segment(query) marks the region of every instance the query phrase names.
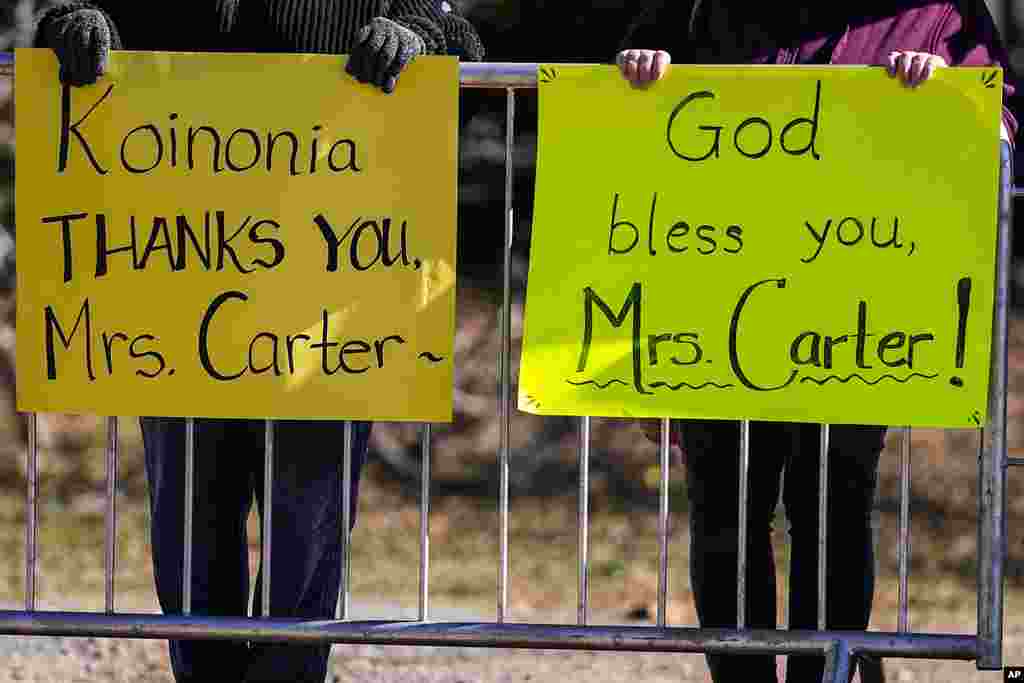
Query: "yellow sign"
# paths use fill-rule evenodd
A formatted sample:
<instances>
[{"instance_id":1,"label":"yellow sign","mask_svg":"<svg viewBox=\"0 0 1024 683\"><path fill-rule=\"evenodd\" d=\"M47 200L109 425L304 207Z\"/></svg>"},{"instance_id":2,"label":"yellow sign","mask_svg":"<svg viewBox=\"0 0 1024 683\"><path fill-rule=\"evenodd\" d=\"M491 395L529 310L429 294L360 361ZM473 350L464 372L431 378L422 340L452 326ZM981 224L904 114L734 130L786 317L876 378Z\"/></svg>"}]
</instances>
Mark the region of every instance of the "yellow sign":
<instances>
[{"instance_id":1,"label":"yellow sign","mask_svg":"<svg viewBox=\"0 0 1024 683\"><path fill-rule=\"evenodd\" d=\"M541 69L537 184L519 397L520 409L543 414L785 420L816 422L975 427L986 420L992 312L1002 73L996 69L943 69L915 90L902 85L878 67L673 67L666 79L645 90L632 89L613 67L552 65Z\"/></svg>"},{"instance_id":2,"label":"yellow sign","mask_svg":"<svg viewBox=\"0 0 1024 683\"><path fill-rule=\"evenodd\" d=\"M395 94L387 95L344 74L344 57L223 54L113 53L109 75L90 88L61 88L53 55L43 50L19 50L16 59L18 128L17 183L18 409L126 415L359 419L448 421L452 410L458 69L454 58L418 58L403 75Z\"/></svg>"}]
</instances>

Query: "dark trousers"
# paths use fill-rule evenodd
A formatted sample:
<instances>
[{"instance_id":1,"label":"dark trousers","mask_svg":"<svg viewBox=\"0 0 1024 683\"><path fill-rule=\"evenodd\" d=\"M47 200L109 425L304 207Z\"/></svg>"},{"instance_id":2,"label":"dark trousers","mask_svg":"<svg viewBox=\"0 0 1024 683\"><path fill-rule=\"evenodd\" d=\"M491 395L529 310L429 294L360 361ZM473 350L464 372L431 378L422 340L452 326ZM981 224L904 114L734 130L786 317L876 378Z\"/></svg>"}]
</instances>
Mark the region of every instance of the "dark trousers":
<instances>
[{"instance_id":1,"label":"dark trousers","mask_svg":"<svg viewBox=\"0 0 1024 683\"><path fill-rule=\"evenodd\" d=\"M333 618L339 590L341 553L343 422L281 421L276 423L272 500L271 617ZM192 614L206 616L246 616L249 597L247 518L254 497L262 517L265 422L255 420L196 420L194 474ZM182 614L185 420L177 418L141 418L146 467L150 490L151 530L156 587L161 608L165 614ZM280 682L324 683L330 647L205 640L170 642L170 659L177 683ZM369 423L353 423L352 483L352 517L354 521L359 478L370 431ZM261 580L256 580L254 615L261 613Z\"/></svg>"},{"instance_id":2,"label":"dark trousers","mask_svg":"<svg viewBox=\"0 0 1024 683\"><path fill-rule=\"evenodd\" d=\"M789 629L815 629L817 625L817 576L820 428L816 425L784 423L751 423L750 444L746 591L747 628L776 628L776 577L770 534L784 470L783 502L790 527ZM683 424L683 443L686 451L691 533L691 578L700 624L705 627L736 628L739 473L739 423L722 421L688 421ZM837 425L830 429L828 492L826 625L830 629L864 630L869 620L874 588L874 563L871 518L880 452L884 444L885 428ZM776 669L773 655L707 656L714 681L776 682ZM789 656L786 683L818 683L823 675L824 657L813 656Z\"/></svg>"}]
</instances>

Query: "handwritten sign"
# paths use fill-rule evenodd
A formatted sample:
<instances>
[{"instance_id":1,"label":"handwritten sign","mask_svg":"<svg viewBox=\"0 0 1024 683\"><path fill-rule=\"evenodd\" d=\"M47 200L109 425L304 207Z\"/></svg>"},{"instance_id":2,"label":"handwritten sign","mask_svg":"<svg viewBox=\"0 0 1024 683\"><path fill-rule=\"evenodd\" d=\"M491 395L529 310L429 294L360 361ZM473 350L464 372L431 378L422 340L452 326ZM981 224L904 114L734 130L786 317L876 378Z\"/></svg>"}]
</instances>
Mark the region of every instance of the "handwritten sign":
<instances>
[{"instance_id":1,"label":"handwritten sign","mask_svg":"<svg viewBox=\"0 0 1024 683\"><path fill-rule=\"evenodd\" d=\"M553 65L541 69L538 174L519 396L520 409L543 414L750 419L962 427L982 425L986 418L992 313L1002 73L993 69L944 69L916 90L905 87L876 67L673 67L666 80L636 91L612 67Z\"/></svg>"},{"instance_id":2,"label":"handwritten sign","mask_svg":"<svg viewBox=\"0 0 1024 683\"><path fill-rule=\"evenodd\" d=\"M53 55L43 50L19 50L16 60L18 128L17 182L18 402L19 410L179 416L370 419L447 421L452 411L457 125L457 64L453 58L417 58L392 96L347 77L343 57L278 55L114 53L109 74L93 87L61 88Z\"/></svg>"}]
</instances>

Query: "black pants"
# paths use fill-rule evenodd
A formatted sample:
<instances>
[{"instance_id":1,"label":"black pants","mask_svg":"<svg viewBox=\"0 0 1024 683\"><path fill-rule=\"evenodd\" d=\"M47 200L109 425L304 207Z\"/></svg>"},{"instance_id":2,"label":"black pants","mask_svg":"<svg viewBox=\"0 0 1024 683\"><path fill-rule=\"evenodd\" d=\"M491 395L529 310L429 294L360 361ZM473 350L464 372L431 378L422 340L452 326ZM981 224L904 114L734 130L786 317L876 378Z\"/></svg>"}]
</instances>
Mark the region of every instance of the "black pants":
<instances>
[{"instance_id":1,"label":"black pants","mask_svg":"<svg viewBox=\"0 0 1024 683\"><path fill-rule=\"evenodd\" d=\"M333 619L340 582L343 422L281 421L276 424L273 482L271 616ZM249 591L246 521L254 496L262 516L264 422L251 420L197 420L195 438L193 536L192 615L246 616ZM141 418L150 491L152 548L158 598L164 614L182 614L185 420L176 418ZM170 642L171 665L177 683L278 682L324 683L330 645L304 646L205 640ZM352 517L354 521L359 478L370 431L369 423L353 423ZM257 577L253 614L261 615L261 585Z\"/></svg>"},{"instance_id":2,"label":"black pants","mask_svg":"<svg viewBox=\"0 0 1024 683\"><path fill-rule=\"evenodd\" d=\"M820 428L815 425L784 423L751 423L748 510L746 615L748 628L776 628L776 577L770 534L780 487L780 476L785 469L783 499L791 535L789 626L792 630L817 628L817 561ZM739 471L739 423L721 421L688 421L683 424L683 443L686 451L691 533L691 580L702 627L736 628ZM830 430L828 493L826 626L830 629L864 630L869 620L874 588L874 563L871 519L879 457L884 444L885 428L837 425ZM750 655L734 656L708 655L713 681L776 682L774 656ZM790 656L787 668L786 683L819 683L823 673L823 656Z\"/></svg>"}]
</instances>

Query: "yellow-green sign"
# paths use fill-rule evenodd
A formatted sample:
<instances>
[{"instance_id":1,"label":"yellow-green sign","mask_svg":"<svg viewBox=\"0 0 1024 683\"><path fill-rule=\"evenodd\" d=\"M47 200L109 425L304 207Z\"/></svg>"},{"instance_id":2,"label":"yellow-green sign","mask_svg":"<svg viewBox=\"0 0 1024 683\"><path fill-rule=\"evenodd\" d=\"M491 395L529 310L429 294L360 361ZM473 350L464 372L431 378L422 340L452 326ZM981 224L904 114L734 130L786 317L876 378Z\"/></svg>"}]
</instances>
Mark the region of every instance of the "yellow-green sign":
<instances>
[{"instance_id":1,"label":"yellow-green sign","mask_svg":"<svg viewBox=\"0 0 1024 683\"><path fill-rule=\"evenodd\" d=\"M17 153L17 357L19 409L119 415L450 420L452 400L458 67L454 58L417 58L391 96L345 75L343 56L221 55L114 52L108 76L89 88L61 88L53 55L43 50L19 50L16 59Z\"/></svg>"},{"instance_id":2,"label":"yellow-green sign","mask_svg":"<svg viewBox=\"0 0 1024 683\"><path fill-rule=\"evenodd\" d=\"M644 90L632 89L613 67L552 65L541 69L537 184L519 397L520 409L542 414L714 418L964 427L982 425L986 418L992 313L1002 73L997 69L943 69L914 90L875 67L673 67L666 79Z\"/></svg>"}]
</instances>

